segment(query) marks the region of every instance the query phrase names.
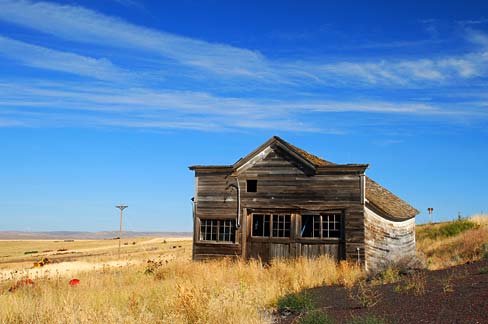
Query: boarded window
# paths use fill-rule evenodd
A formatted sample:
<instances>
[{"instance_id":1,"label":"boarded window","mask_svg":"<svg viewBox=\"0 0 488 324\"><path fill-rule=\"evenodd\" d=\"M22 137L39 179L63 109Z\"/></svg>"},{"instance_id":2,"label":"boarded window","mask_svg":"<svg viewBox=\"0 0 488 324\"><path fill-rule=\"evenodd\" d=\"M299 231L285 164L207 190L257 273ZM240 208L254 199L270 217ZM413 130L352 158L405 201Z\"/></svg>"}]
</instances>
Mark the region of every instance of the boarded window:
<instances>
[{"instance_id":1,"label":"boarded window","mask_svg":"<svg viewBox=\"0 0 488 324\"><path fill-rule=\"evenodd\" d=\"M246 191L249 192L257 192L257 180L247 180L246 183Z\"/></svg>"},{"instance_id":2,"label":"boarded window","mask_svg":"<svg viewBox=\"0 0 488 324\"><path fill-rule=\"evenodd\" d=\"M234 219L221 220L213 219L201 219L200 222L200 240L203 241L231 242L235 242L236 223Z\"/></svg>"},{"instance_id":3,"label":"boarded window","mask_svg":"<svg viewBox=\"0 0 488 324\"><path fill-rule=\"evenodd\" d=\"M269 237L270 235L270 216L272 215L266 214L253 214L253 219L252 236L261 237Z\"/></svg>"},{"instance_id":4,"label":"boarded window","mask_svg":"<svg viewBox=\"0 0 488 324\"><path fill-rule=\"evenodd\" d=\"M329 212L318 215L302 215L301 237L314 238L341 238L341 229L342 213L338 212Z\"/></svg>"},{"instance_id":5,"label":"boarded window","mask_svg":"<svg viewBox=\"0 0 488 324\"><path fill-rule=\"evenodd\" d=\"M290 237L291 229L291 215L287 214L253 214L252 236L257 237Z\"/></svg>"}]
</instances>

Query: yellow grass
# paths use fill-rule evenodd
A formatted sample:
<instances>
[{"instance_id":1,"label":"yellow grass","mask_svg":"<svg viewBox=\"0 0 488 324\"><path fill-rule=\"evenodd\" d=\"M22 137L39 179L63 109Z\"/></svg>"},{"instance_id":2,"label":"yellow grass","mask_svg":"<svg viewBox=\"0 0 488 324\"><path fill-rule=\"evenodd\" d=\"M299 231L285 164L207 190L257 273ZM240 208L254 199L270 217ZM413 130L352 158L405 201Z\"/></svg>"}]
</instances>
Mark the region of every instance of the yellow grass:
<instances>
[{"instance_id":1,"label":"yellow grass","mask_svg":"<svg viewBox=\"0 0 488 324\"><path fill-rule=\"evenodd\" d=\"M270 265L264 265L258 261L230 260L226 259L204 262L191 262L191 241L171 242L165 243L161 240L137 239L135 245L124 246L122 261L117 261L117 241L93 242L30 242L26 244L11 242L0 242L0 253L10 253L13 259L23 257L24 250L41 249L58 244L73 243L69 248L77 251L75 261L65 261L59 258L58 263L50 264L41 269L25 269L31 263L23 263L21 268L13 276L0 276L0 323L149 323L194 324L215 323L219 324L262 323L272 323L273 317L272 312L279 297L308 288L324 285L339 284L349 287L364 277L363 271L355 265L344 262L339 264L325 256L317 259L276 260ZM422 233L417 241L417 249L428 261L429 269L437 269L483 258L482 245L488 243L488 215L478 215L468 220L478 225L453 236L429 238L428 231L434 231L444 225L440 224L419 225L418 231ZM8 292L19 280L27 277L34 278L35 286L24 286ZM69 287L68 280L75 277L82 281L77 287ZM11 273L17 264L4 265ZM153 259L156 263L147 264L146 259ZM100 255L92 255L92 251L102 251Z\"/></svg>"},{"instance_id":2,"label":"yellow grass","mask_svg":"<svg viewBox=\"0 0 488 324\"><path fill-rule=\"evenodd\" d=\"M269 265L264 265L257 261L243 261L219 260L204 262L192 262L189 257L189 252L180 250L172 259L166 257L173 250L171 246L166 252L158 251L158 260L162 260L160 265L151 265L152 272L145 271L148 267L147 263L103 268L78 273L76 277L82 281L77 287L71 287L67 284L70 278L54 273L35 279L34 286L23 286L12 292L7 291L18 279L0 281L0 323L193 323L237 323L271 323L272 318L271 312L278 298L289 293L320 285L339 284L350 286L364 275L362 270L354 265L347 263L338 264L325 256L317 259L278 260Z\"/></svg>"},{"instance_id":3,"label":"yellow grass","mask_svg":"<svg viewBox=\"0 0 488 324\"><path fill-rule=\"evenodd\" d=\"M118 240L77 240L70 242L55 240L34 240L30 241L18 240L0 240L0 270L5 269L23 267L30 267L34 262L46 257L55 262L59 262L72 259L94 262L110 261L118 259ZM174 245L181 246L190 253L191 251L191 244L188 239L164 238L132 238L128 239L123 239L121 252L124 260L131 260L139 258L146 258L163 253L168 253ZM38 251L38 253L30 254L23 254L27 251Z\"/></svg>"},{"instance_id":4,"label":"yellow grass","mask_svg":"<svg viewBox=\"0 0 488 324\"><path fill-rule=\"evenodd\" d=\"M470 220L477 224L481 226L488 226L488 214L477 214L472 216L468 219Z\"/></svg>"},{"instance_id":5,"label":"yellow grass","mask_svg":"<svg viewBox=\"0 0 488 324\"><path fill-rule=\"evenodd\" d=\"M425 258L428 264L428 268L432 270L445 268L456 265L462 264L468 261L476 261L484 256L483 245L488 246L488 215L476 215L466 219L478 225L474 228L470 229L452 237L431 239L422 235L418 235L417 244L417 250L419 255ZM437 228L446 223L440 224L428 224L417 226L417 234Z\"/></svg>"}]
</instances>

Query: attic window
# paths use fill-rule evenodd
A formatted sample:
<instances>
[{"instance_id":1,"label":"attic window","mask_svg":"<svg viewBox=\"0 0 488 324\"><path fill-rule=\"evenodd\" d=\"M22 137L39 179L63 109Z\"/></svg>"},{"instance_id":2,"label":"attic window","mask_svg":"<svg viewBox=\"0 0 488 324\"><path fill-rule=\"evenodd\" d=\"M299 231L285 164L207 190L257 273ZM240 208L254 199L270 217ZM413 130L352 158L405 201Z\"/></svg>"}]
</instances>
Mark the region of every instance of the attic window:
<instances>
[{"instance_id":1,"label":"attic window","mask_svg":"<svg viewBox=\"0 0 488 324\"><path fill-rule=\"evenodd\" d=\"M249 192L257 192L257 180L247 180L246 185L246 191Z\"/></svg>"}]
</instances>

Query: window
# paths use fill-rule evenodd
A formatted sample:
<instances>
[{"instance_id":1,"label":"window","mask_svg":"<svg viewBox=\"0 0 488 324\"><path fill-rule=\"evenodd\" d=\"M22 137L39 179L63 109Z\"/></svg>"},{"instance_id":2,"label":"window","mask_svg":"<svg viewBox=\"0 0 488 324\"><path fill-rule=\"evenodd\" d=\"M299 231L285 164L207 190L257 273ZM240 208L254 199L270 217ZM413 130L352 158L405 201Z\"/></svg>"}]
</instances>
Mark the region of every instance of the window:
<instances>
[{"instance_id":1,"label":"window","mask_svg":"<svg viewBox=\"0 0 488 324\"><path fill-rule=\"evenodd\" d=\"M269 237L270 235L270 216L272 215L266 214L267 215L261 214L253 214L253 219L252 236L259 237Z\"/></svg>"},{"instance_id":2,"label":"window","mask_svg":"<svg viewBox=\"0 0 488 324\"><path fill-rule=\"evenodd\" d=\"M301 236L304 237L320 237L320 215L302 215L302 221Z\"/></svg>"},{"instance_id":3,"label":"window","mask_svg":"<svg viewBox=\"0 0 488 324\"><path fill-rule=\"evenodd\" d=\"M257 237L290 237L291 229L291 215L287 214L253 214L252 231L252 236Z\"/></svg>"},{"instance_id":4,"label":"window","mask_svg":"<svg viewBox=\"0 0 488 324\"><path fill-rule=\"evenodd\" d=\"M290 237L291 215L273 215L273 237Z\"/></svg>"},{"instance_id":5,"label":"window","mask_svg":"<svg viewBox=\"0 0 488 324\"><path fill-rule=\"evenodd\" d=\"M247 180L246 183L246 191L249 192L257 192L257 180Z\"/></svg>"},{"instance_id":6,"label":"window","mask_svg":"<svg viewBox=\"0 0 488 324\"><path fill-rule=\"evenodd\" d=\"M340 238L340 228L341 214L339 213L328 213L323 215L322 216L322 227L323 225L322 233L322 237Z\"/></svg>"},{"instance_id":7,"label":"window","mask_svg":"<svg viewBox=\"0 0 488 324\"><path fill-rule=\"evenodd\" d=\"M339 212L329 212L324 214L316 215L302 215L302 219L301 236L311 238L340 238L341 234L341 222L342 214Z\"/></svg>"},{"instance_id":8,"label":"window","mask_svg":"<svg viewBox=\"0 0 488 324\"><path fill-rule=\"evenodd\" d=\"M210 219L200 219L200 240L203 241L233 242L235 242L236 221L233 219L222 220Z\"/></svg>"},{"instance_id":9,"label":"window","mask_svg":"<svg viewBox=\"0 0 488 324\"><path fill-rule=\"evenodd\" d=\"M235 220L220 220L219 223L220 223L219 228L219 241L232 242L236 241L235 240L235 231L236 229L235 224Z\"/></svg>"}]
</instances>

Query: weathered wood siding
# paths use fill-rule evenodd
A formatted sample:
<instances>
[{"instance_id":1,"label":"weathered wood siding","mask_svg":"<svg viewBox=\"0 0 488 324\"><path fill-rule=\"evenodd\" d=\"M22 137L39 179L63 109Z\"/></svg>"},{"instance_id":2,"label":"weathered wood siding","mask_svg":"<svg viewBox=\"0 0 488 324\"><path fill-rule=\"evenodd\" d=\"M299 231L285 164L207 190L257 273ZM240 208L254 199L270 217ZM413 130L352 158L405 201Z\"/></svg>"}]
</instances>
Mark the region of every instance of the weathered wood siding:
<instances>
[{"instance_id":1,"label":"weathered wood siding","mask_svg":"<svg viewBox=\"0 0 488 324\"><path fill-rule=\"evenodd\" d=\"M231 170L225 170L202 171L196 173L195 210L194 228L195 232L193 244L193 259L197 260L221 257L232 257L241 256L242 252L242 246L237 235L235 244L229 243L218 243L214 242L200 241L200 220L205 219L235 219L237 210L236 195L231 190L226 189L229 183L227 177Z\"/></svg>"},{"instance_id":2,"label":"weathered wood siding","mask_svg":"<svg viewBox=\"0 0 488 324\"><path fill-rule=\"evenodd\" d=\"M386 266L401 259L415 256L415 218L402 221L393 221L381 216L370 208L366 206L364 219L365 225L365 239L366 261L366 271L375 272L381 270Z\"/></svg>"},{"instance_id":3,"label":"weathered wood siding","mask_svg":"<svg viewBox=\"0 0 488 324\"><path fill-rule=\"evenodd\" d=\"M218 218L222 219L227 218L235 218L237 207L236 196L235 191L228 189L227 186L233 182L233 178L227 178L231 171L230 170L216 172L202 172L200 171L196 173L197 181L196 180L197 189L195 197L196 207L196 212L198 217L207 218Z\"/></svg>"},{"instance_id":4,"label":"weathered wood siding","mask_svg":"<svg viewBox=\"0 0 488 324\"><path fill-rule=\"evenodd\" d=\"M227 188L229 184L236 184L236 175L241 189L241 221L243 225L236 235L236 244L229 244L235 248L230 248L225 244L210 244L198 241L198 234L194 245L194 259L215 256L241 254L245 257L259 257L265 260L277 257L293 257L302 255L312 257L324 254L328 254L340 259L347 258L356 260L359 248L360 257L364 260L364 228L361 175L357 172L343 171L320 171L312 176L309 169L294 158L278 147L269 147L252 160L242 166L231 177L232 168L209 171L196 171L196 219L196 223L201 219L210 218L215 219L236 218L237 210L236 190ZM302 213L323 212L330 210L341 210L344 214L343 237L338 240L318 240L312 241L299 237L298 218ZM251 227L249 215L265 211L276 213L286 212L294 215L292 223L292 237L288 239L257 239L251 237ZM246 179L257 179L257 192L246 192ZM199 227L197 223L194 228L199 232Z\"/></svg>"},{"instance_id":5,"label":"weathered wood siding","mask_svg":"<svg viewBox=\"0 0 488 324\"><path fill-rule=\"evenodd\" d=\"M297 221L291 222L295 227L288 249L283 250L281 246L273 247L273 239L270 239L269 256L272 257L276 254L286 253L290 256L328 254L338 258L357 258L357 248L361 249L359 254L364 258L364 235L363 206L361 202L361 182L360 175L341 172L332 173L332 172L319 173L312 176L308 174L308 170L286 153L278 148L270 148L268 152L254 161L250 161L251 166L243 166L243 171L239 175L240 186L244 189L242 193L242 204L249 211L269 210L282 211L291 210L299 215L308 212L318 212L330 210L342 210L344 214L344 237L338 242L332 242L318 241L302 245ZM258 179L258 191L254 193L249 193L245 191L247 179ZM251 256L252 250L266 251L265 243L260 243L262 248L256 248L252 238L247 239L252 243L247 247ZM273 252L276 248L278 252Z\"/></svg>"}]
</instances>

